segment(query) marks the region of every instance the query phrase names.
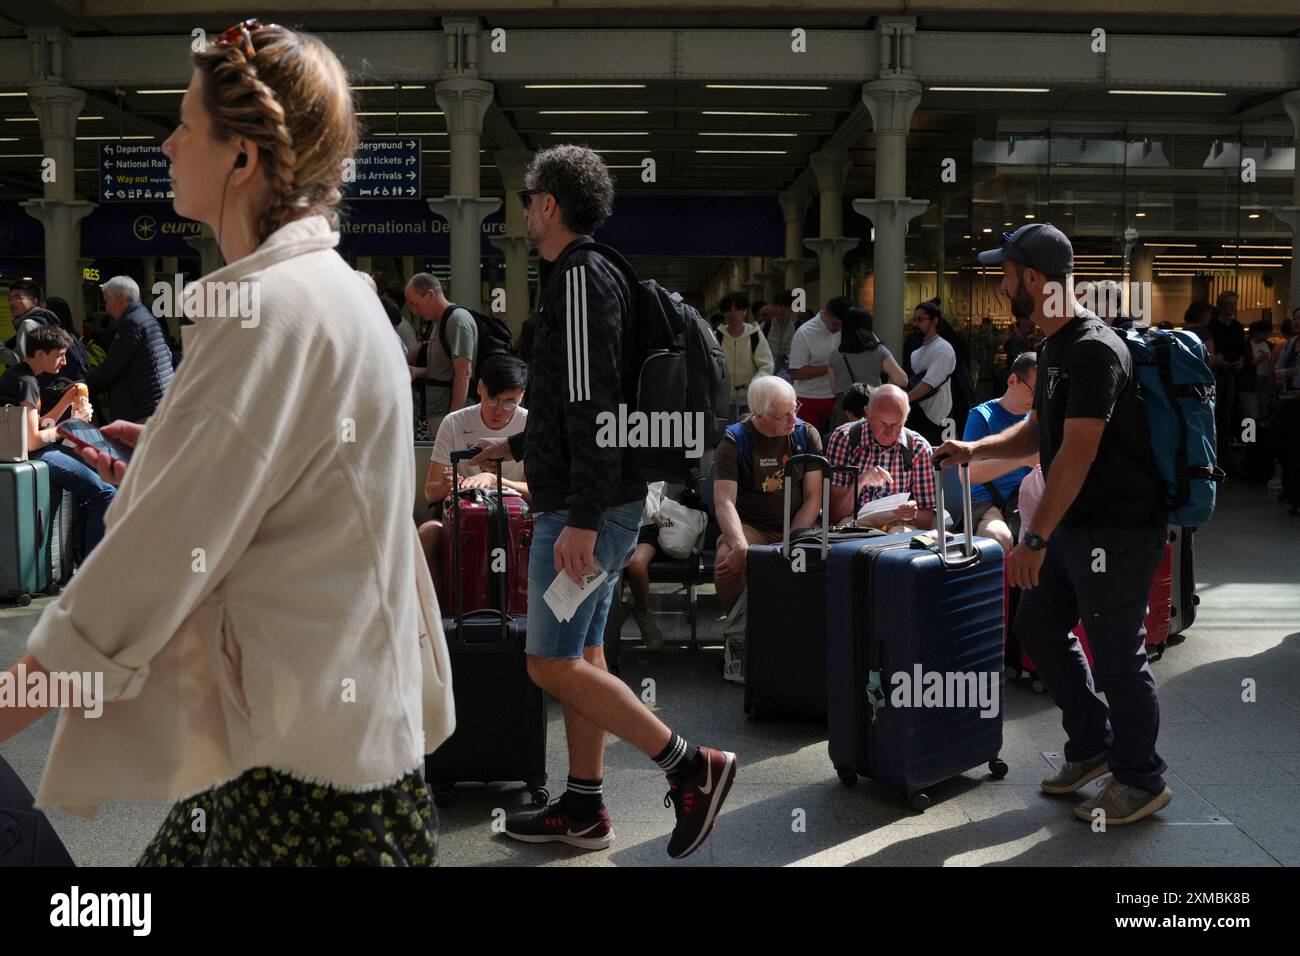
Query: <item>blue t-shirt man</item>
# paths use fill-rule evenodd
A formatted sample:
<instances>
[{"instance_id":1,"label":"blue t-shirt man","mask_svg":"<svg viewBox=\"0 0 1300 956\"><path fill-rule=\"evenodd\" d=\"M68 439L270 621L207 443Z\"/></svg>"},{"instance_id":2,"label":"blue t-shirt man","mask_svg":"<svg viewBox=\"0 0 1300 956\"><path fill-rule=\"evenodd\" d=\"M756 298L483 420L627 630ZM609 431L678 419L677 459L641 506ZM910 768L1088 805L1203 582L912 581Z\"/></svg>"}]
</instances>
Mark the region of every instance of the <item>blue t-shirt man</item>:
<instances>
[{"instance_id":1,"label":"blue t-shirt man","mask_svg":"<svg viewBox=\"0 0 1300 956\"><path fill-rule=\"evenodd\" d=\"M967 419L962 440L969 442L977 441L987 436L1002 432L1029 417L1027 412L1018 415L1004 407L1002 398L984 402L972 409ZM1031 469L1023 466L991 481L1003 498L1008 499L1015 493ZM972 498L976 500L991 500L991 495L982 483L972 488Z\"/></svg>"}]
</instances>

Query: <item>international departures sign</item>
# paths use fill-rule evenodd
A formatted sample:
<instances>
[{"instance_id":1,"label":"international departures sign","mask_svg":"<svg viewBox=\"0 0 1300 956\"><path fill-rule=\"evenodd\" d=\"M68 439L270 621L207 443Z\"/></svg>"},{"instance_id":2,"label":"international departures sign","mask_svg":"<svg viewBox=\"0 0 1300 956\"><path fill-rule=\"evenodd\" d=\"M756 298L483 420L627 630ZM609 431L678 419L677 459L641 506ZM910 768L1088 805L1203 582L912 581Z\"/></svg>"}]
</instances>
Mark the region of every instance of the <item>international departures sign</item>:
<instances>
[{"instance_id":1,"label":"international departures sign","mask_svg":"<svg viewBox=\"0 0 1300 956\"><path fill-rule=\"evenodd\" d=\"M101 202L132 201L154 201L174 198L169 181L169 162L158 146L151 144L116 143L101 145L99 178Z\"/></svg>"}]
</instances>

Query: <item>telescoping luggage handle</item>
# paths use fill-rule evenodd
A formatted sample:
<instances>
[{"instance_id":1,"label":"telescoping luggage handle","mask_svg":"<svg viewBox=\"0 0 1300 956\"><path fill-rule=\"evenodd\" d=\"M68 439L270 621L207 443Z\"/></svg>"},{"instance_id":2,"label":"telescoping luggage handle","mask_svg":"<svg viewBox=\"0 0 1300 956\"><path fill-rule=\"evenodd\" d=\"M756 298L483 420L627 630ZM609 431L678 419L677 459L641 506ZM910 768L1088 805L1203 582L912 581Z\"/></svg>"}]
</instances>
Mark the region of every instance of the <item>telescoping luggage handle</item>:
<instances>
[{"instance_id":1,"label":"telescoping luggage handle","mask_svg":"<svg viewBox=\"0 0 1300 956\"><path fill-rule=\"evenodd\" d=\"M963 517L964 543L960 544L960 553L956 559L950 559L948 532L946 526L946 516L942 470L942 459L937 458L932 461L935 469L936 503L935 525L937 534L937 552L943 565L947 568L955 568L967 566L978 558L974 543L974 537L972 523L972 494L969 463L959 464L963 501ZM954 540L961 541L957 535L953 535Z\"/></svg>"},{"instance_id":2,"label":"telescoping luggage handle","mask_svg":"<svg viewBox=\"0 0 1300 956\"><path fill-rule=\"evenodd\" d=\"M782 554L788 561L791 557L790 542L791 520L791 485L794 467L802 462L816 463L822 465L823 479L823 492L821 557L826 558L829 546L829 530L830 496L832 466L826 457L810 453L805 453L792 456L787 460L783 469L784 487L783 541ZM855 486L855 504L857 495Z\"/></svg>"},{"instance_id":3,"label":"telescoping luggage handle","mask_svg":"<svg viewBox=\"0 0 1300 956\"><path fill-rule=\"evenodd\" d=\"M464 640L463 620L462 565L463 553L461 549L458 466L459 461L475 458L481 451L477 446L452 451L450 455L452 470L452 503L454 547L453 574L453 600L458 638ZM499 523L504 525L504 532L497 537L504 548L509 539L509 519L505 512L505 505L503 493L503 465L499 460L496 464L497 492L497 505L496 512ZM503 643L508 639L508 570L499 575L500 609L500 638ZM488 572L491 577L492 554L488 550Z\"/></svg>"}]
</instances>

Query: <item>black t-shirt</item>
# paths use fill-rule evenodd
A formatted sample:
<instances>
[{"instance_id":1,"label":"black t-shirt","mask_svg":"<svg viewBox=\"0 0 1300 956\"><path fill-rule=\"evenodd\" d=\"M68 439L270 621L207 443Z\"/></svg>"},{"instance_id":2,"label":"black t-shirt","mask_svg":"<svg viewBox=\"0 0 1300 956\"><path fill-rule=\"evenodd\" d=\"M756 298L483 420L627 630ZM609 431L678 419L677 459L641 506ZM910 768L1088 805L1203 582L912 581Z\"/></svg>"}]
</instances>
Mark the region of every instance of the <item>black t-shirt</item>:
<instances>
[{"instance_id":1,"label":"black t-shirt","mask_svg":"<svg viewBox=\"0 0 1300 956\"><path fill-rule=\"evenodd\" d=\"M40 412L41 406L41 390L35 373L24 360L7 369L0 377L0 404L29 404Z\"/></svg>"},{"instance_id":2,"label":"black t-shirt","mask_svg":"<svg viewBox=\"0 0 1300 956\"><path fill-rule=\"evenodd\" d=\"M1150 461L1149 438L1128 348L1117 334L1091 312L1082 312L1069 323L1041 343L1038 353L1038 377L1033 406L1038 414L1040 461L1045 475L1049 474L1053 459L1062 443L1067 418L1103 419L1107 422L1094 460L1075 499L1062 522L1075 527L1162 525L1166 520L1163 496Z\"/></svg>"}]
</instances>

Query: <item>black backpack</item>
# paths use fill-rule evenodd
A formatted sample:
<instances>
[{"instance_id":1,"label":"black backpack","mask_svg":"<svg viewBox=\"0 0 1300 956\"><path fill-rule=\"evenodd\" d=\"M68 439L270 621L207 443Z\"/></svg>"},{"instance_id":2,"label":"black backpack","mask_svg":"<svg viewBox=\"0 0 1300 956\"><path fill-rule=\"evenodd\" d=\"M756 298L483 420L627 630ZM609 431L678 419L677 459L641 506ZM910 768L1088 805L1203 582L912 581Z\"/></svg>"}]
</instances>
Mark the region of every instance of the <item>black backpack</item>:
<instances>
[{"instance_id":1,"label":"black backpack","mask_svg":"<svg viewBox=\"0 0 1300 956\"><path fill-rule=\"evenodd\" d=\"M459 308L469 313L475 322L477 329L475 355L472 362L470 379L467 394L467 404L477 401L477 386L481 365L489 356L498 354L515 355L513 339L505 322L499 318L453 303L448 306L439 320L438 327L439 340L445 354L450 357L451 351L446 329L446 321L454 310ZM453 382L445 380L428 379L428 383L451 389Z\"/></svg>"},{"instance_id":2,"label":"black backpack","mask_svg":"<svg viewBox=\"0 0 1300 956\"><path fill-rule=\"evenodd\" d=\"M590 239L573 244L552 268L552 278L563 273L563 258L579 249L590 249L612 262L625 274L631 294L631 318L635 349L631 364L637 375L625 374L623 385L628 410L647 414L674 413L684 416L702 415L704 452L717 446L727 423L729 379L722 346L706 320L678 294L663 288L655 279L639 280L632 266L615 249ZM628 448L632 468L646 481L692 481L697 477L700 459L688 457L686 448Z\"/></svg>"}]
</instances>

